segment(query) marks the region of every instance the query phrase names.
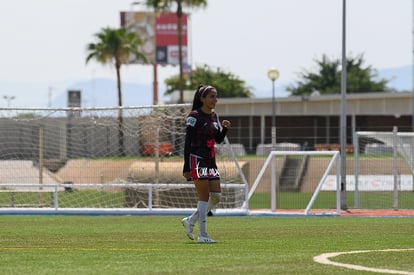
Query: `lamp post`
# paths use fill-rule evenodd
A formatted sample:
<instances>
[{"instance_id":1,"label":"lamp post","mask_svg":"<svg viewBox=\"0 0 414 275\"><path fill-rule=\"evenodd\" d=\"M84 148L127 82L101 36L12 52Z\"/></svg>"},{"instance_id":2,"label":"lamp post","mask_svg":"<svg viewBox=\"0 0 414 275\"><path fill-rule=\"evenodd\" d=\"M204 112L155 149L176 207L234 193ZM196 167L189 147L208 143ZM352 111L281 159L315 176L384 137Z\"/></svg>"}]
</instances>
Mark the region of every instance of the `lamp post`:
<instances>
[{"instance_id":1,"label":"lamp post","mask_svg":"<svg viewBox=\"0 0 414 275\"><path fill-rule=\"evenodd\" d=\"M54 89L54 87L50 86L48 88L48 108L50 108L52 104L51 102L52 98L52 92Z\"/></svg>"},{"instance_id":2,"label":"lamp post","mask_svg":"<svg viewBox=\"0 0 414 275\"><path fill-rule=\"evenodd\" d=\"M341 193L336 195L340 197L340 202L336 201L339 205L339 202L342 210L347 210L346 197L346 153L347 135L346 131L347 123L347 99L346 95L347 87L347 73L346 50L346 0L342 0L342 57L341 64L342 62L341 83L341 107L340 126L341 164L341 182L340 190L336 191Z\"/></svg>"},{"instance_id":3,"label":"lamp post","mask_svg":"<svg viewBox=\"0 0 414 275\"><path fill-rule=\"evenodd\" d=\"M271 136L272 148L271 152L276 150L276 134L275 111L275 81L278 79L279 75L279 71L275 68L273 67L269 69L267 74L268 78L272 81L272 119ZM276 165L275 156L272 157L271 168L271 210L274 211L276 210L276 194L277 190L276 175Z\"/></svg>"},{"instance_id":4,"label":"lamp post","mask_svg":"<svg viewBox=\"0 0 414 275\"><path fill-rule=\"evenodd\" d=\"M11 101L15 99L17 97L13 96L9 96L5 95L3 97L7 102L7 107L10 107L11 105Z\"/></svg>"},{"instance_id":5,"label":"lamp post","mask_svg":"<svg viewBox=\"0 0 414 275\"><path fill-rule=\"evenodd\" d=\"M278 79L279 75L279 71L275 68L273 67L269 69L267 74L268 78L272 81L272 125L271 132L272 150L275 150L276 144L276 136L275 109L275 81Z\"/></svg>"}]
</instances>

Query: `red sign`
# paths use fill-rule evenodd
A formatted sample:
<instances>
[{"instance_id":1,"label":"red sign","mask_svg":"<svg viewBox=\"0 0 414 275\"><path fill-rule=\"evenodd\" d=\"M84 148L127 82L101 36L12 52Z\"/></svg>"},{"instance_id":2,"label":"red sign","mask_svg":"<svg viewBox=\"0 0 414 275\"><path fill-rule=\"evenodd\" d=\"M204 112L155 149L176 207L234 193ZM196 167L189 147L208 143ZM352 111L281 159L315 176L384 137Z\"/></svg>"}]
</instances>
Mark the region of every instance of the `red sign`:
<instances>
[{"instance_id":1,"label":"red sign","mask_svg":"<svg viewBox=\"0 0 414 275\"><path fill-rule=\"evenodd\" d=\"M177 17L175 13L165 13L160 15L156 17L156 46L163 46L178 45L178 21ZM184 13L181 18L182 32L182 45L187 47L187 17Z\"/></svg>"}]
</instances>

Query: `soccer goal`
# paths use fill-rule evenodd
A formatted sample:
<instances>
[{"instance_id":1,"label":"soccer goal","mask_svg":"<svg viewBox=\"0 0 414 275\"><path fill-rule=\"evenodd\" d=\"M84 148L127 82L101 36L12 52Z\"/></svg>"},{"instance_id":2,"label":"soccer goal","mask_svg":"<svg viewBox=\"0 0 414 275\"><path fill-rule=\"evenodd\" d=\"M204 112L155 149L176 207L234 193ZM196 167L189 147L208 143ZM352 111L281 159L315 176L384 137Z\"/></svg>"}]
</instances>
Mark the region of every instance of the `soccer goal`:
<instances>
[{"instance_id":1,"label":"soccer goal","mask_svg":"<svg viewBox=\"0 0 414 275\"><path fill-rule=\"evenodd\" d=\"M354 160L354 177L350 179L351 183L349 191L353 191L355 208L388 209L412 209L414 205L412 202L412 193L414 190L414 183L413 179L414 173L414 133L410 132L399 132L396 126L392 132L384 132L372 131L356 132L354 138Z\"/></svg>"},{"instance_id":2,"label":"soccer goal","mask_svg":"<svg viewBox=\"0 0 414 275\"><path fill-rule=\"evenodd\" d=\"M249 203L249 207L252 212L257 212L281 215L340 215L340 155L338 151L271 151L264 163L248 194Z\"/></svg>"},{"instance_id":3,"label":"soccer goal","mask_svg":"<svg viewBox=\"0 0 414 275\"><path fill-rule=\"evenodd\" d=\"M187 213L194 210L197 204L197 196L193 183L186 181L182 175L184 138L185 138L185 117L192 107L188 104L110 108L0 108L0 214L42 213L61 214L174 214ZM248 185L244 175L248 163L237 160L232 147L226 139L226 144L218 145L217 152L217 162L221 172L223 196L216 213L246 213Z\"/></svg>"}]
</instances>

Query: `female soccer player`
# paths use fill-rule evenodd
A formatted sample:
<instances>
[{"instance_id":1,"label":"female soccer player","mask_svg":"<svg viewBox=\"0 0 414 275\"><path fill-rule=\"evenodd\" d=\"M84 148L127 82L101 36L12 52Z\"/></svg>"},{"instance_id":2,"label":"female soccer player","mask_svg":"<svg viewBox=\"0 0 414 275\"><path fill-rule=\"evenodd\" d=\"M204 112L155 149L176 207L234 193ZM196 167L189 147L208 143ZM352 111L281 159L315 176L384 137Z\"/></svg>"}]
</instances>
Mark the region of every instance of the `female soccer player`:
<instances>
[{"instance_id":1,"label":"female soccer player","mask_svg":"<svg viewBox=\"0 0 414 275\"><path fill-rule=\"evenodd\" d=\"M185 228L187 236L192 240L194 240L193 228L195 223L199 221L199 229L198 242L203 243L215 243L217 242L209 237L206 230L206 221L207 213L219 203L221 194L220 177L219 171L216 164L215 155L214 144L223 142L227 132L231 125L230 121L224 119L220 125L217 114L214 111L217 100L217 90L212 86L208 86L200 85L195 93L193 101L192 110L186 118L186 134L184 152L184 159L183 176L188 180L193 180L198 194L198 199L197 210L191 216L183 218L182 223Z\"/></svg>"}]
</instances>

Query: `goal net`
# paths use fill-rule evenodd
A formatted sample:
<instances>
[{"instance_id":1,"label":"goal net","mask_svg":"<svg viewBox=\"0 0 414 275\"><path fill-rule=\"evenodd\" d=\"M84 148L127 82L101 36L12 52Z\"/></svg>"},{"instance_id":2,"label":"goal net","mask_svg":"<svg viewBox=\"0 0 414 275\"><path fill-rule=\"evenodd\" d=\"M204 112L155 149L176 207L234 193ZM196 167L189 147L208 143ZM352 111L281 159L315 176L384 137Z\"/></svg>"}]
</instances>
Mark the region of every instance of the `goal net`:
<instances>
[{"instance_id":1,"label":"goal net","mask_svg":"<svg viewBox=\"0 0 414 275\"><path fill-rule=\"evenodd\" d=\"M249 202L249 208L253 211L272 214L287 215L340 215L340 182L339 178L340 172L340 155L338 151L271 151L264 163L248 194Z\"/></svg>"},{"instance_id":2,"label":"goal net","mask_svg":"<svg viewBox=\"0 0 414 275\"><path fill-rule=\"evenodd\" d=\"M188 104L111 108L62 108L58 109L46 108L0 108L0 213L106 213L110 214L159 213L185 213L193 210L197 204L197 196L193 183L186 181L182 175L184 137L185 139L185 117L192 107ZM243 171L246 167L246 163L237 161L231 146L227 143L217 146L217 161L221 172L223 196L216 212L246 212L247 185Z\"/></svg>"},{"instance_id":3,"label":"goal net","mask_svg":"<svg viewBox=\"0 0 414 275\"><path fill-rule=\"evenodd\" d=\"M414 151L414 133L410 132L398 132L396 126L392 132L356 132L354 137L355 159L353 170L354 170L354 177L349 177L350 185L348 191L353 191L354 201L355 208L374 209L414 209L413 199Z\"/></svg>"}]
</instances>

